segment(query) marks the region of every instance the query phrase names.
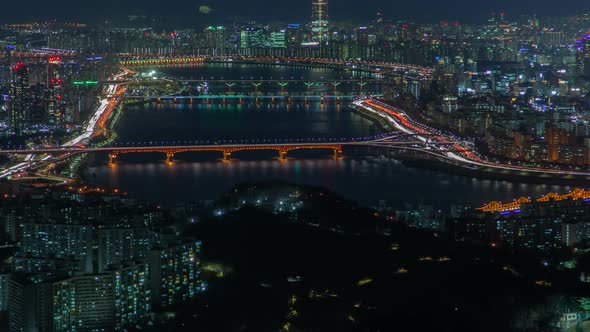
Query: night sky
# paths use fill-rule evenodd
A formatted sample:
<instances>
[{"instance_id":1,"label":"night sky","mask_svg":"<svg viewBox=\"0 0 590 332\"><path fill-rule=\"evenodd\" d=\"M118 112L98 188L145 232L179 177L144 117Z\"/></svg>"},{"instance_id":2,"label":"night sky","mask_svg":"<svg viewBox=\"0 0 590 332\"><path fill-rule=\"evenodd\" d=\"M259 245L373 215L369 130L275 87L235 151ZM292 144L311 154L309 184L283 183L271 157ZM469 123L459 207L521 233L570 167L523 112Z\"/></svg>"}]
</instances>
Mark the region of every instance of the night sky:
<instances>
[{"instance_id":1,"label":"night sky","mask_svg":"<svg viewBox=\"0 0 590 332\"><path fill-rule=\"evenodd\" d=\"M187 26L232 19L236 16L248 16L261 19L277 18L297 23L305 22L310 14L310 0L196 0L109 0L91 1L69 0L50 1L44 0L2 0L0 7L0 20L5 23L25 20L53 18L97 22L105 17L122 18L132 13L165 16L168 21ZM332 19L362 21L372 17L379 11L388 17L408 19L420 22L436 22L440 20L458 20L470 23L480 22L492 12L504 11L515 17L523 13L536 13L542 16L554 14L564 15L576 13L590 8L590 3L582 0L425 0L405 0L401 1L391 0L330 0L330 12ZM216 12L206 16L199 13L197 9L201 4L209 4Z\"/></svg>"}]
</instances>

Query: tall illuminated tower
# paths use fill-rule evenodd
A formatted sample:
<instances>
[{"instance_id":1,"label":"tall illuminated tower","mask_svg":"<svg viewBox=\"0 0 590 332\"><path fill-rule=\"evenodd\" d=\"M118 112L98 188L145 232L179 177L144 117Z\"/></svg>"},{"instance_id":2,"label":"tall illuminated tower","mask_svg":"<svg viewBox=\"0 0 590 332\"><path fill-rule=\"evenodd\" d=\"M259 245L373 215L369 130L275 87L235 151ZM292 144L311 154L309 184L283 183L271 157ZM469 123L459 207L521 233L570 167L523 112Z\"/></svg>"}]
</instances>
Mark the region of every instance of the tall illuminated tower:
<instances>
[{"instance_id":1,"label":"tall illuminated tower","mask_svg":"<svg viewBox=\"0 0 590 332\"><path fill-rule=\"evenodd\" d=\"M61 58L58 56L52 56L48 58L47 67L47 84L48 92L47 115L49 124L57 126L61 126L63 124L65 113L64 107L65 103L63 99L63 82L62 75L63 77Z\"/></svg>"},{"instance_id":2,"label":"tall illuminated tower","mask_svg":"<svg viewBox=\"0 0 590 332\"><path fill-rule=\"evenodd\" d=\"M20 62L12 67L12 78L9 93L9 110L8 125L15 133L20 134L22 130L28 126L30 118L30 88L28 70L25 64Z\"/></svg>"},{"instance_id":3,"label":"tall illuminated tower","mask_svg":"<svg viewBox=\"0 0 590 332\"><path fill-rule=\"evenodd\" d=\"M312 19L311 23L312 33L312 42L315 42L321 45L325 43L328 39L328 26L329 22L328 9L328 0L312 0Z\"/></svg>"}]
</instances>

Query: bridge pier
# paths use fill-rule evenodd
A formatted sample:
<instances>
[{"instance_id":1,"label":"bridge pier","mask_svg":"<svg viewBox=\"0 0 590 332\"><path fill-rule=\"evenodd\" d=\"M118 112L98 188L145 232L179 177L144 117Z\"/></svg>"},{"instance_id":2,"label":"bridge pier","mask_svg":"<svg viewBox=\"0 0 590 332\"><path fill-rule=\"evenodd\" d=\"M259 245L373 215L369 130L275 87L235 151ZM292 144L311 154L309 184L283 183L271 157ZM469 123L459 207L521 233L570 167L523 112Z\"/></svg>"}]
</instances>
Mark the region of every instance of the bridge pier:
<instances>
[{"instance_id":1,"label":"bridge pier","mask_svg":"<svg viewBox=\"0 0 590 332\"><path fill-rule=\"evenodd\" d=\"M109 164L115 164L117 157L118 157L117 154L111 152L111 154L110 152L108 156L109 158Z\"/></svg>"},{"instance_id":2,"label":"bridge pier","mask_svg":"<svg viewBox=\"0 0 590 332\"><path fill-rule=\"evenodd\" d=\"M254 83L250 83L254 86L254 94L258 94L259 92L259 86L263 83L259 82L252 82Z\"/></svg>"},{"instance_id":3,"label":"bridge pier","mask_svg":"<svg viewBox=\"0 0 590 332\"><path fill-rule=\"evenodd\" d=\"M368 84L367 82L357 82L358 86L359 84L360 89L360 93L361 95L363 94L364 86Z\"/></svg>"},{"instance_id":4,"label":"bridge pier","mask_svg":"<svg viewBox=\"0 0 590 332\"><path fill-rule=\"evenodd\" d=\"M337 90L338 86L343 82L332 82L333 90L334 93L337 93Z\"/></svg>"},{"instance_id":5,"label":"bridge pier","mask_svg":"<svg viewBox=\"0 0 590 332\"><path fill-rule=\"evenodd\" d=\"M339 147L334 149L334 159L342 159L343 157L343 152L342 147Z\"/></svg>"},{"instance_id":6,"label":"bridge pier","mask_svg":"<svg viewBox=\"0 0 590 332\"><path fill-rule=\"evenodd\" d=\"M231 160L231 152L229 151L223 151L223 161L228 162Z\"/></svg>"},{"instance_id":7,"label":"bridge pier","mask_svg":"<svg viewBox=\"0 0 590 332\"><path fill-rule=\"evenodd\" d=\"M232 87L233 87L237 84L232 82L231 82L227 82L225 83L228 88L227 94L229 95L232 94L233 90L232 92Z\"/></svg>"},{"instance_id":8,"label":"bridge pier","mask_svg":"<svg viewBox=\"0 0 590 332\"><path fill-rule=\"evenodd\" d=\"M175 156L174 152L166 152L166 162L169 163L173 163L174 161L174 154Z\"/></svg>"},{"instance_id":9,"label":"bridge pier","mask_svg":"<svg viewBox=\"0 0 590 332\"><path fill-rule=\"evenodd\" d=\"M278 82L277 84L280 86L281 94L285 94L286 90L286 86L287 87L289 83L287 82Z\"/></svg>"},{"instance_id":10,"label":"bridge pier","mask_svg":"<svg viewBox=\"0 0 590 332\"><path fill-rule=\"evenodd\" d=\"M279 150L279 160L285 160L287 159L287 155L288 151L286 150Z\"/></svg>"}]
</instances>

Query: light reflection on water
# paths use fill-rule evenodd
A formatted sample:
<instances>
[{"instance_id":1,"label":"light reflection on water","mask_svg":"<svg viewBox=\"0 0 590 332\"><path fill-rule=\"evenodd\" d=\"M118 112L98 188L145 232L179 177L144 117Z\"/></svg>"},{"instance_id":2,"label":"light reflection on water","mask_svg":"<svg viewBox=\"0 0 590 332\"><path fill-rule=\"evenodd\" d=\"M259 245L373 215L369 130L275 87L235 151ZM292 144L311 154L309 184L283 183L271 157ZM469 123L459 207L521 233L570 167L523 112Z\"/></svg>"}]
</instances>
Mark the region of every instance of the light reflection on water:
<instances>
[{"instance_id":1,"label":"light reflection on water","mask_svg":"<svg viewBox=\"0 0 590 332\"><path fill-rule=\"evenodd\" d=\"M270 160L233 160L229 163L216 160L194 162L182 161L169 165L163 162L122 163L113 167L101 166L90 168L87 173L89 179L96 184L122 188L130 193L132 197L156 201L165 204L174 204L181 201L194 200L213 200L239 183L275 180L280 180L329 188L347 197L371 206L382 200L401 206L407 203L416 204L431 204L442 207L455 203L471 203L477 205L493 200L508 200L522 196L539 197L550 191L565 192L574 188L567 186L519 183L498 180L480 179L450 174L434 170L412 168L395 161L383 161L375 159L352 159L334 160L327 156L310 159L290 159L286 161Z\"/></svg>"},{"instance_id":2,"label":"light reflection on water","mask_svg":"<svg viewBox=\"0 0 590 332\"><path fill-rule=\"evenodd\" d=\"M396 161L381 161L369 158L334 160L326 152L312 153L294 153L288 161L278 161L275 154L236 153L230 163L220 161L218 154L182 154L175 157L178 161L170 165L160 160L163 156L122 156L120 164L113 166L97 166L87 170L87 179L95 184L121 188L134 197L169 204L190 200L214 200L238 183L274 180L282 180L302 184L326 187L355 200L371 206L382 199L402 207L405 203L420 204L432 204L443 207L453 203L471 203L477 205L493 200L509 200L522 196L538 197L550 191L565 192L573 188L566 186L531 184L476 178L451 174L440 171L408 167ZM130 107L121 119L117 131L121 142L133 141L196 140L270 137L279 138L363 136L374 134L375 128L371 122L346 110L344 105L312 103L308 105L279 103L275 104L211 105L168 104ZM243 65L215 65L184 68L157 69L169 75L189 77L223 77L230 78L249 77L304 77L309 80L325 77L338 78L344 74L327 70ZM342 93L352 93L343 89Z\"/></svg>"}]
</instances>

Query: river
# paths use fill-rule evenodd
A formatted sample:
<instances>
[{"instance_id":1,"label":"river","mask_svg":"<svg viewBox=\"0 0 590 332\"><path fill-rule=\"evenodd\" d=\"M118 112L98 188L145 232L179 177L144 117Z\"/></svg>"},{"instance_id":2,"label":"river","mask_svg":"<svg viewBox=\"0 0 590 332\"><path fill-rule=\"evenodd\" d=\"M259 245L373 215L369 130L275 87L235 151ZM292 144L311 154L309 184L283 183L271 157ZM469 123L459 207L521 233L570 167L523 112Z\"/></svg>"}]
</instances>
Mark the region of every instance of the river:
<instances>
[{"instance_id":1,"label":"river","mask_svg":"<svg viewBox=\"0 0 590 332\"><path fill-rule=\"evenodd\" d=\"M123 155L118 163L110 166L100 162L86 170L86 177L93 184L120 188L134 197L171 205L184 201L214 200L235 185L244 182L281 180L302 184L326 187L365 205L375 205L382 201L397 206L424 204L445 208L454 203L480 205L491 200L509 200L522 196L541 196L550 191L564 192L573 189L567 186L522 183L511 181L481 179L444 172L436 169L409 167L398 161L375 157L348 156L341 160L332 159L330 153L323 151L296 151L285 161L278 161L274 152L244 152L234 154L231 162L221 162L219 153L187 153L176 156L175 164L165 164L161 155ZM234 101L226 104L186 103L175 104L171 103L127 106L117 127L119 144L211 140L294 138L319 139L368 136L380 132L373 123L333 101L304 103L264 102L257 104L246 100L242 105ZM368 74L335 72L326 69L241 65L214 65L153 69L165 75L185 79L206 77L240 79L246 77L301 78L309 80L336 79L344 76L357 78ZM353 84L339 86L339 93L350 94L360 87ZM305 93L305 85L290 84L288 92ZM227 87L210 85L208 93L223 93ZM276 93L280 87L270 85L261 87L261 92ZM319 93L330 93L334 87L318 86L312 88ZM253 88L242 86L244 90Z\"/></svg>"}]
</instances>

